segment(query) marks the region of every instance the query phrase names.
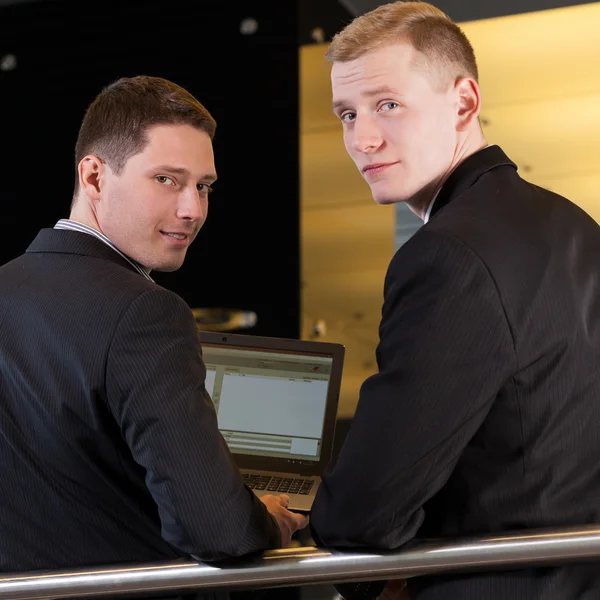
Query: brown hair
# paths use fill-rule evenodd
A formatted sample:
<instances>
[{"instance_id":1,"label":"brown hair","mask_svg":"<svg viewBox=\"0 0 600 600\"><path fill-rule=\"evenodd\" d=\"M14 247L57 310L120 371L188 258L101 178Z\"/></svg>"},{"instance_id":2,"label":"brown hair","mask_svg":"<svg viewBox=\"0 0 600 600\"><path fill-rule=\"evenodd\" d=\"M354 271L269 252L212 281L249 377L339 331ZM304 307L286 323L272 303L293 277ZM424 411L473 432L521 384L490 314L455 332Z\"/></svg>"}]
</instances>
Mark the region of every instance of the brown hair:
<instances>
[{"instance_id":1,"label":"brown hair","mask_svg":"<svg viewBox=\"0 0 600 600\"><path fill-rule=\"evenodd\" d=\"M325 56L331 62L345 62L353 60L374 49L408 40L424 59L425 66L432 67L438 76L441 85L446 85L450 80L454 82L461 77L470 77L478 81L478 70L473 49L469 41L461 29L443 12L429 3L409 0L399 0L379 7L356 18L334 36Z\"/></svg>"},{"instance_id":2,"label":"brown hair","mask_svg":"<svg viewBox=\"0 0 600 600\"><path fill-rule=\"evenodd\" d=\"M142 152L148 142L146 133L151 126L163 124L187 124L206 132L213 140L216 128L216 122L207 109L189 92L171 81L158 77L142 76L127 78L121 78L104 88L87 109L80 128L75 150L76 169L83 158L89 154L95 154L109 165L112 171L119 175L130 157ZM75 195L78 191L79 181L76 173L75 186Z\"/></svg>"}]
</instances>

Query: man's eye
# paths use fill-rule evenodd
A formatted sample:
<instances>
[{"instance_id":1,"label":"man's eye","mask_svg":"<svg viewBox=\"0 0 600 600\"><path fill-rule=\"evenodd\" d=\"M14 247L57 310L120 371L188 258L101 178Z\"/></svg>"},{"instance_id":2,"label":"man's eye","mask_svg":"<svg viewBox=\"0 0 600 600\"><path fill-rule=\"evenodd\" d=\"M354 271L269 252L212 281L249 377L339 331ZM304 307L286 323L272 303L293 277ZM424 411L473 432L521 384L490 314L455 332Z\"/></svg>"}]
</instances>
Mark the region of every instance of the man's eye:
<instances>
[{"instance_id":1,"label":"man's eye","mask_svg":"<svg viewBox=\"0 0 600 600\"><path fill-rule=\"evenodd\" d=\"M213 190L213 188L208 185L209 184L200 183L197 187L197 188L201 195L208 196Z\"/></svg>"},{"instance_id":2,"label":"man's eye","mask_svg":"<svg viewBox=\"0 0 600 600\"><path fill-rule=\"evenodd\" d=\"M172 178L166 176L158 175L160 176L156 176L157 181L162 184L167 185L174 185L174 182Z\"/></svg>"},{"instance_id":3,"label":"man's eye","mask_svg":"<svg viewBox=\"0 0 600 600\"><path fill-rule=\"evenodd\" d=\"M355 113L345 113L341 115L340 118L342 122L348 122L354 120L356 116Z\"/></svg>"}]
</instances>

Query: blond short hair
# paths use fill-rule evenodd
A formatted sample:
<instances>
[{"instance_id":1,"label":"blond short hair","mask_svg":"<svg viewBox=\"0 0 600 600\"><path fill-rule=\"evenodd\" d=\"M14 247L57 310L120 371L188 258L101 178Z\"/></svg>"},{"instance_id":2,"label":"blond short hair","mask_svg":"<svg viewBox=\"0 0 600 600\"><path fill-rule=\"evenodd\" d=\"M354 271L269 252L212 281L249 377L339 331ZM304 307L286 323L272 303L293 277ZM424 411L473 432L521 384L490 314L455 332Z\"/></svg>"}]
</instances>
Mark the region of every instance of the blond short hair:
<instances>
[{"instance_id":1,"label":"blond short hair","mask_svg":"<svg viewBox=\"0 0 600 600\"><path fill-rule=\"evenodd\" d=\"M418 60L419 65L435 72L441 84L446 85L463 77L470 77L478 82L478 69L473 48L462 30L442 11L429 3L409 0L402 0L383 5L356 18L334 36L326 54L327 60L331 62L347 62L357 58L372 50L397 43L408 41L424 60Z\"/></svg>"}]
</instances>

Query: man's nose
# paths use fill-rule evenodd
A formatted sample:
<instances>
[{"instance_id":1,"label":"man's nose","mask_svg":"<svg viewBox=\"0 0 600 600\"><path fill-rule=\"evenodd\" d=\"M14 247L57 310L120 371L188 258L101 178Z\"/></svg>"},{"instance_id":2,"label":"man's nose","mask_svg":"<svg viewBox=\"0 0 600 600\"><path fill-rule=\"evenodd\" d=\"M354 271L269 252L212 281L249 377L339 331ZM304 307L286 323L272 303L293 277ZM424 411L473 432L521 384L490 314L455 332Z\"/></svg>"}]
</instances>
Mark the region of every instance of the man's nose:
<instances>
[{"instance_id":1,"label":"man's nose","mask_svg":"<svg viewBox=\"0 0 600 600\"><path fill-rule=\"evenodd\" d=\"M206 219L208 207L208 201L201 192L200 193L195 186L193 187L187 188L180 198L180 202L178 208L178 212L177 216L182 219L203 223Z\"/></svg>"},{"instance_id":2,"label":"man's nose","mask_svg":"<svg viewBox=\"0 0 600 600\"><path fill-rule=\"evenodd\" d=\"M362 153L367 153L377 149L381 145L382 141L381 129L376 123L374 118L367 115L357 116L353 128L353 134L352 147L354 151Z\"/></svg>"}]
</instances>

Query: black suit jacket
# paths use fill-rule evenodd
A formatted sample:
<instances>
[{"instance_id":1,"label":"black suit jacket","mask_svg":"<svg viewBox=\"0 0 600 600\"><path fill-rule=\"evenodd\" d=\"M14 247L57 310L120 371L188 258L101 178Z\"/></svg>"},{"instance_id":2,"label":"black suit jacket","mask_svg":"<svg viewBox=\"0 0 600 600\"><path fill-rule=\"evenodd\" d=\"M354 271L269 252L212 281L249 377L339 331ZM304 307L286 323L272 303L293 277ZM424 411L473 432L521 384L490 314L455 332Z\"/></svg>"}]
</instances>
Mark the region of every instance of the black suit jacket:
<instances>
[{"instance_id":1,"label":"black suit jacket","mask_svg":"<svg viewBox=\"0 0 600 600\"><path fill-rule=\"evenodd\" d=\"M364 382L352 425L335 467L326 474L313 506L311 525L318 542L335 547L396 549L415 537L451 537L600 522L600 233L598 225L572 202L520 179L515 166L496 145L465 159L443 186L428 221L393 257L386 278L377 357L379 372ZM461 599L576 599L600 597L600 563L588 566L409 580L411 597L418 600Z\"/></svg>"},{"instance_id":2,"label":"black suit jacket","mask_svg":"<svg viewBox=\"0 0 600 600\"><path fill-rule=\"evenodd\" d=\"M190 555L207 562L276 547L281 542L276 522L243 482L217 426L215 411L204 386L205 370L191 310L180 297L141 276L111 248L90 235L72 231L43 229L24 255L0 268L0 572L173 559Z\"/></svg>"}]
</instances>

